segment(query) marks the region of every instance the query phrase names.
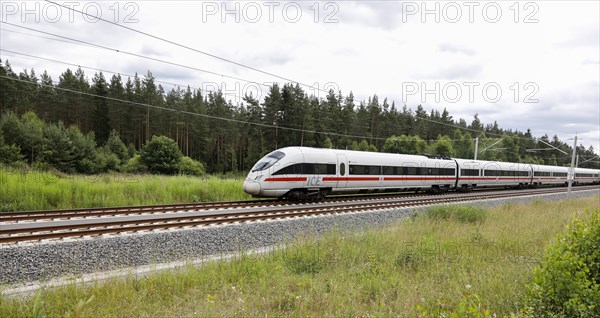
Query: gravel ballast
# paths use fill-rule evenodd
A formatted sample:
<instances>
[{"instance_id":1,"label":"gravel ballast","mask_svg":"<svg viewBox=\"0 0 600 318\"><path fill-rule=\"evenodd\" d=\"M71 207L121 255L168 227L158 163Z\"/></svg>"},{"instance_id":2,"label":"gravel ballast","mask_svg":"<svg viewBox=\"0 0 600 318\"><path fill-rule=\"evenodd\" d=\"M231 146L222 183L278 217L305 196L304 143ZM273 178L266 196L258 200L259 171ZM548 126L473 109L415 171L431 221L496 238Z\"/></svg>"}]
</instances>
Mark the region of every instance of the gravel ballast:
<instances>
[{"instance_id":1,"label":"gravel ballast","mask_svg":"<svg viewBox=\"0 0 600 318\"><path fill-rule=\"evenodd\" d=\"M61 276L75 275L184 260L192 260L281 244L300 236L311 236L323 234L333 229L346 230L356 230L381 227L398 221L417 212L421 207L383 210L372 212L320 216L228 225L194 228L181 230L116 236L66 242L41 243L24 246L11 246L0 248L0 259L2 263L0 270L0 284L23 284L35 281L42 281ZM567 193L532 196L520 198L496 199L477 202L468 202L464 204L490 207L509 203L526 203L538 198L547 201L567 199ZM580 198L600 194L599 190L573 192L569 198Z\"/></svg>"}]
</instances>

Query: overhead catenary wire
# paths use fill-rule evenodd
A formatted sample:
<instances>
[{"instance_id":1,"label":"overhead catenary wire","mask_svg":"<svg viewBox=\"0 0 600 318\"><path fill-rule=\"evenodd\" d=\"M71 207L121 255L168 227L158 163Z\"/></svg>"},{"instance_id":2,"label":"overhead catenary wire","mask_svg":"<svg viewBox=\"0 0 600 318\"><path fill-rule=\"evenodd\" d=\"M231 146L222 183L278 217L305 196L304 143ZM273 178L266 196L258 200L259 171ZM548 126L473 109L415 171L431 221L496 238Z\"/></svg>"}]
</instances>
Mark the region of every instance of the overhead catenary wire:
<instances>
[{"instance_id":1,"label":"overhead catenary wire","mask_svg":"<svg viewBox=\"0 0 600 318\"><path fill-rule=\"evenodd\" d=\"M109 47L102 45L93 43L86 41L55 34L48 32L40 30L3 21L0 21L1 23L28 30L72 41L92 46L98 48L123 54L170 65L180 67L226 78L240 81L261 86L269 87L268 84L233 76L223 74L191 66L169 61L164 60L143 55L114 48Z\"/></svg>"},{"instance_id":2,"label":"overhead catenary wire","mask_svg":"<svg viewBox=\"0 0 600 318\"><path fill-rule=\"evenodd\" d=\"M47 37L33 34L25 32L21 32L19 31L2 28L1 30L2 32L6 32L24 35L32 37L42 38L43 39L61 42L70 44L83 45L81 46L94 47L91 45L89 45L71 41L62 39L59 39L51 37Z\"/></svg>"},{"instance_id":3,"label":"overhead catenary wire","mask_svg":"<svg viewBox=\"0 0 600 318\"><path fill-rule=\"evenodd\" d=\"M301 86L315 89L327 93L328 91L297 81L269 72L241 63L210 53L182 44L142 31L135 29L131 27L114 22L76 9L72 7L67 6L48 0L45 1L53 4L98 20L103 22L108 23L151 38L182 48L216 59L242 67L257 72L283 80L287 82L295 83Z\"/></svg>"},{"instance_id":4,"label":"overhead catenary wire","mask_svg":"<svg viewBox=\"0 0 600 318\"><path fill-rule=\"evenodd\" d=\"M61 64L78 67L85 69L96 71L109 74L126 76L129 77L136 77L137 75L118 72L104 69L96 68L79 64L67 62L49 58L37 56L32 55L11 50L0 48L0 52L1 51L7 52L13 54L20 55L27 58L47 61L55 63ZM188 85L173 83L155 79L155 82L168 85L175 87L189 87L194 90L202 92L206 90Z\"/></svg>"},{"instance_id":5,"label":"overhead catenary wire","mask_svg":"<svg viewBox=\"0 0 600 318\"><path fill-rule=\"evenodd\" d=\"M503 137L502 135L484 131L472 129L467 127L465 127L458 125L441 122L415 115L415 118L419 120L423 120L431 122L438 124L456 128L463 130L465 130L474 132L479 133L483 133L487 135L492 135L496 136ZM513 138L517 138L516 136Z\"/></svg>"}]
</instances>

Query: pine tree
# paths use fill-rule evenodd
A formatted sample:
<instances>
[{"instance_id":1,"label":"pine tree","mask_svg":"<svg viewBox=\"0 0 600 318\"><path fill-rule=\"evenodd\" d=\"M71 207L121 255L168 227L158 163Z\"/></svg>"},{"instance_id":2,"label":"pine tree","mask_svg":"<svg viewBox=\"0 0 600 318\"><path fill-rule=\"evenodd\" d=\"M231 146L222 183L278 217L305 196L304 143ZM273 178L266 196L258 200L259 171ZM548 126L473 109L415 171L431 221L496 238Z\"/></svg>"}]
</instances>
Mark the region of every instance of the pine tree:
<instances>
[{"instance_id":1,"label":"pine tree","mask_svg":"<svg viewBox=\"0 0 600 318\"><path fill-rule=\"evenodd\" d=\"M106 103L108 110L108 115L110 126L118 132L124 134L126 124L130 119L129 110L132 106L117 100L127 100L125 91L120 74L112 75L108 88L108 92L107 96L111 98Z\"/></svg>"},{"instance_id":2,"label":"pine tree","mask_svg":"<svg viewBox=\"0 0 600 318\"><path fill-rule=\"evenodd\" d=\"M3 65L0 59L0 76L4 76L9 78L0 77L0 114L2 114L11 111L16 111L17 103L17 82L10 79L17 79L18 77L12 70L10 63L8 61Z\"/></svg>"},{"instance_id":3,"label":"pine tree","mask_svg":"<svg viewBox=\"0 0 600 318\"><path fill-rule=\"evenodd\" d=\"M109 121L109 114L108 110L107 99L103 98L108 96L108 88L107 83L102 72L96 73L93 79L93 85L90 91L97 97L94 97L95 110L93 120L93 130L95 134L95 140L98 145L104 145L108 139L111 129Z\"/></svg>"}]
</instances>

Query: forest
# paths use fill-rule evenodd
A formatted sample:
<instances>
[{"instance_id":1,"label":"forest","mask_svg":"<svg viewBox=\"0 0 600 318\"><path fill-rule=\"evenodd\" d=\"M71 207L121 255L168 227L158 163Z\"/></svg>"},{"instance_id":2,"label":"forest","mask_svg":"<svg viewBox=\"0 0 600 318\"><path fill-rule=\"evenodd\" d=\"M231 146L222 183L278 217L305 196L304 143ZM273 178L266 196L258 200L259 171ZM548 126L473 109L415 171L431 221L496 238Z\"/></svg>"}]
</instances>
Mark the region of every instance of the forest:
<instances>
[{"instance_id":1,"label":"forest","mask_svg":"<svg viewBox=\"0 0 600 318\"><path fill-rule=\"evenodd\" d=\"M428 111L418 104L414 110L406 105L398 106L374 95L365 101L355 100L353 94L330 91L324 99L309 94L298 84L272 85L262 101L252 96L244 96L242 102L234 104L221 91L203 92L197 89L177 87L166 91L149 70L144 76L123 77L117 74L107 78L101 71L89 76L80 68L74 70L66 69L55 82L45 70L38 78L34 69L14 73L8 61L0 61L0 162L5 164L57 169L69 173L95 173L109 171L144 172L139 166L140 155L149 148L154 136L161 137L161 142L175 145L187 165L187 169L166 169L172 173L189 171L214 173L247 172L259 158L275 149L287 146L304 146L414 154L433 154L473 159L476 136L479 141L478 159L556 165L569 165L572 157L555 150L532 152L526 150L550 148L545 142L570 154L573 148L556 137L532 136L530 129L524 132L500 128L497 122L484 125L475 113L469 124L464 118L455 119L446 109ZM576 151L580 158L591 158L597 155L592 147L587 149L580 145ZM580 167L600 168L599 162L582 160Z\"/></svg>"}]
</instances>

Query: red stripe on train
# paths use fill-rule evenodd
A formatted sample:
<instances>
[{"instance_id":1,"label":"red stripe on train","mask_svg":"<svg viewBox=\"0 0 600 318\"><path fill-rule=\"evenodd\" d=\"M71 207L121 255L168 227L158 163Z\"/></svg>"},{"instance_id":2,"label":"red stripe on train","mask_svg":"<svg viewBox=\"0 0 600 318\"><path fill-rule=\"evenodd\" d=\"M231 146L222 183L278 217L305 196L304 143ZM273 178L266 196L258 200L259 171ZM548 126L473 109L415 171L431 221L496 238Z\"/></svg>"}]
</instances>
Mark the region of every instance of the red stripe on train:
<instances>
[{"instance_id":1,"label":"red stripe on train","mask_svg":"<svg viewBox=\"0 0 600 318\"><path fill-rule=\"evenodd\" d=\"M379 181L379 177L325 177L324 176L323 181L327 182L332 181Z\"/></svg>"},{"instance_id":2,"label":"red stripe on train","mask_svg":"<svg viewBox=\"0 0 600 318\"><path fill-rule=\"evenodd\" d=\"M521 177L509 178L497 177L499 178L493 177L468 177L462 176L464 177L460 177L459 180L494 180L492 181L499 180L524 180L526 181L531 179L531 177Z\"/></svg>"},{"instance_id":3,"label":"red stripe on train","mask_svg":"<svg viewBox=\"0 0 600 318\"><path fill-rule=\"evenodd\" d=\"M268 182L302 182L307 181L307 178L305 177L281 177L277 178L268 178L263 181Z\"/></svg>"},{"instance_id":4,"label":"red stripe on train","mask_svg":"<svg viewBox=\"0 0 600 318\"><path fill-rule=\"evenodd\" d=\"M423 181L434 180L432 181L441 180L456 180L456 177L437 177L433 176L433 177L426 178L420 177L384 177L384 181Z\"/></svg>"}]
</instances>

